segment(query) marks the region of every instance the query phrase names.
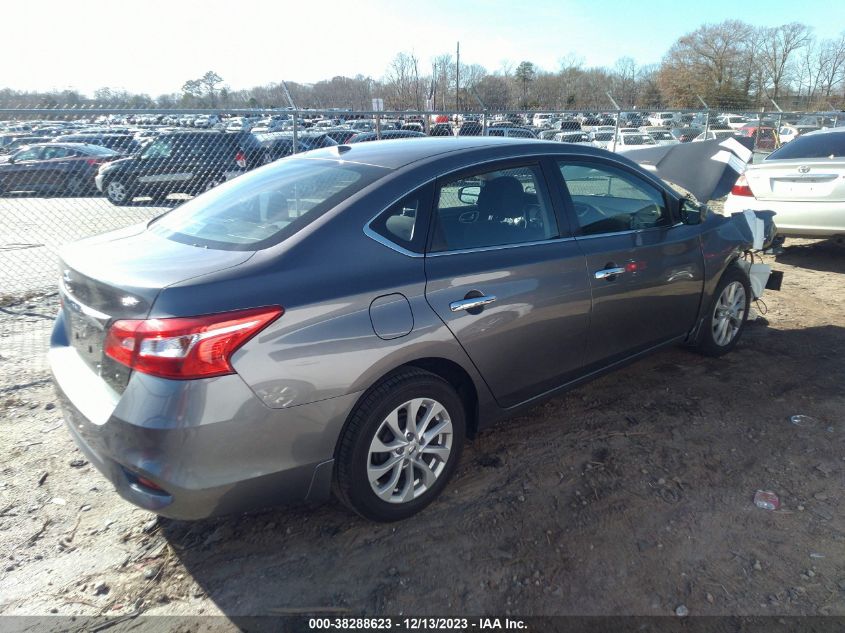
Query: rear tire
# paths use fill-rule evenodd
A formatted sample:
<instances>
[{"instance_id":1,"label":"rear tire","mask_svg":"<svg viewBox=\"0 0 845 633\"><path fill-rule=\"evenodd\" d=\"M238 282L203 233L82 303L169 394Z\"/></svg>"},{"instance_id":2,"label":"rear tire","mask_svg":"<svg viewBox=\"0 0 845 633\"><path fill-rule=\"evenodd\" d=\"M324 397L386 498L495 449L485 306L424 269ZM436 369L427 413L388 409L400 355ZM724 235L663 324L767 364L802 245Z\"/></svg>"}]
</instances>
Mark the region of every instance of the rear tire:
<instances>
[{"instance_id":1,"label":"rear tire","mask_svg":"<svg viewBox=\"0 0 845 633\"><path fill-rule=\"evenodd\" d=\"M419 512L436 498L446 486L460 460L465 434L465 415L463 405L454 388L436 374L410 367L388 377L369 390L355 407L341 436L337 449L334 487L336 496L348 507L367 519L383 522L402 520Z\"/></svg>"},{"instance_id":2,"label":"rear tire","mask_svg":"<svg viewBox=\"0 0 845 633\"><path fill-rule=\"evenodd\" d=\"M735 265L731 265L723 275L714 293L710 307L705 315L696 349L704 355L715 357L721 356L731 351L736 345L744 329L749 312L752 294L749 280L747 274Z\"/></svg>"}]
</instances>

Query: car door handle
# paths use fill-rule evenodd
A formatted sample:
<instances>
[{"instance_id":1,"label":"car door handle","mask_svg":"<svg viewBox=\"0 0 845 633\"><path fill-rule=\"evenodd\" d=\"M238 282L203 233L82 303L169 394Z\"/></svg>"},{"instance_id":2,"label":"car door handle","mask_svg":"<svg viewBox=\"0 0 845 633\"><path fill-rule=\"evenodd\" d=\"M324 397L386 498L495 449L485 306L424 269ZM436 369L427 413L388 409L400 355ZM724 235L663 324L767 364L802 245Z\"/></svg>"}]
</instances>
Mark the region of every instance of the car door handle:
<instances>
[{"instance_id":1,"label":"car door handle","mask_svg":"<svg viewBox=\"0 0 845 633\"><path fill-rule=\"evenodd\" d=\"M620 275L626 272L626 269L621 267L617 267L613 268L609 268L598 271L595 272L595 279L605 279L616 276L616 275Z\"/></svg>"},{"instance_id":2,"label":"car door handle","mask_svg":"<svg viewBox=\"0 0 845 633\"><path fill-rule=\"evenodd\" d=\"M450 310L453 312L458 312L464 310L470 310L482 307L490 304L496 301L496 296L480 296L461 300L450 303Z\"/></svg>"}]
</instances>

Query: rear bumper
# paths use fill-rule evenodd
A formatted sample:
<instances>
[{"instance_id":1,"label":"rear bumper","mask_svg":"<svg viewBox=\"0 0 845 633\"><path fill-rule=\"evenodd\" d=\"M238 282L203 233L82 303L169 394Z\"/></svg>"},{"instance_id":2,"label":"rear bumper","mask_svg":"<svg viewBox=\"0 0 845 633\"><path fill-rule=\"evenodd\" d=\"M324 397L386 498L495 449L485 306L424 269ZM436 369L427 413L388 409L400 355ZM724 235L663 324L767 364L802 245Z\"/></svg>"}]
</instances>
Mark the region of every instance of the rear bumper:
<instances>
[{"instance_id":1,"label":"rear bumper","mask_svg":"<svg viewBox=\"0 0 845 633\"><path fill-rule=\"evenodd\" d=\"M104 191L103 186L104 176L100 174L97 174L94 179L95 185L98 191L102 192Z\"/></svg>"},{"instance_id":2,"label":"rear bumper","mask_svg":"<svg viewBox=\"0 0 845 633\"><path fill-rule=\"evenodd\" d=\"M334 448L342 426L358 395L351 394L310 404L282 409L269 409L237 375L194 381L172 381L134 373L122 394L118 394L99 377L62 338L65 330L60 318L53 335L49 360L58 396L70 434L88 460L111 481L118 493L131 503L164 516L179 519L194 519L245 511L276 504L326 499L330 492ZM153 483L158 489L145 485L145 480Z\"/></svg>"},{"instance_id":3,"label":"rear bumper","mask_svg":"<svg viewBox=\"0 0 845 633\"><path fill-rule=\"evenodd\" d=\"M776 213L774 221L777 226L779 235L790 237L799 237L822 238L845 234L845 202L801 201L797 202L769 200L759 200L753 197L728 195L724 205L724 213L728 215L748 209L757 211L762 210L770 210Z\"/></svg>"}]
</instances>

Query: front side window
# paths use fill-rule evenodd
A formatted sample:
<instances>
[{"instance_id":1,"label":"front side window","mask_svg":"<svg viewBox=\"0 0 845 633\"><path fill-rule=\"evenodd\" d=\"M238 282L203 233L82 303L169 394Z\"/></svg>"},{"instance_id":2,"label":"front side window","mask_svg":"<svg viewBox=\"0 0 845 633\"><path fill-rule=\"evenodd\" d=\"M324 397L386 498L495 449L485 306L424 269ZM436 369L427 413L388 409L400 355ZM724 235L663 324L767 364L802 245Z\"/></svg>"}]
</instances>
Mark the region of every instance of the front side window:
<instances>
[{"instance_id":1,"label":"front side window","mask_svg":"<svg viewBox=\"0 0 845 633\"><path fill-rule=\"evenodd\" d=\"M171 157L173 143L173 139L169 138L161 138L156 140L147 147L141 155L141 159L158 159Z\"/></svg>"},{"instance_id":2,"label":"front side window","mask_svg":"<svg viewBox=\"0 0 845 633\"><path fill-rule=\"evenodd\" d=\"M227 182L180 206L150 225L150 230L164 237L188 244L228 250L258 250L275 244L289 237L364 187L383 175L387 170L372 166L338 162L288 159L249 173Z\"/></svg>"},{"instance_id":3,"label":"front side window","mask_svg":"<svg viewBox=\"0 0 845 633\"><path fill-rule=\"evenodd\" d=\"M557 224L544 188L540 166L533 165L475 173L444 182L439 190L431 251L448 251L532 242L550 239L558 236Z\"/></svg>"},{"instance_id":4,"label":"front side window","mask_svg":"<svg viewBox=\"0 0 845 633\"><path fill-rule=\"evenodd\" d=\"M562 163L559 167L570 195L581 235L592 235L667 226L671 226L671 219L661 191L634 175L620 169L603 165Z\"/></svg>"}]
</instances>

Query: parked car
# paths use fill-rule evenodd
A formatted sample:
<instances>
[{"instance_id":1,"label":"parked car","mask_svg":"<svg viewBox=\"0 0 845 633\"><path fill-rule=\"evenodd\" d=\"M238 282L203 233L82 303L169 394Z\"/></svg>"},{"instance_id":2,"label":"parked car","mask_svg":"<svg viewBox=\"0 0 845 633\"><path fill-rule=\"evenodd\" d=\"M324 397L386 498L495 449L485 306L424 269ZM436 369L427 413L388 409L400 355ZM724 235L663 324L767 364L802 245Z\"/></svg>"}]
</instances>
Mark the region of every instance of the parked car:
<instances>
[{"instance_id":1,"label":"parked car","mask_svg":"<svg viewBox=\"0 0 845 633\"><path fill-rule=\"evenodd\" d=\"M357 133L356 131L345 128L338 128L340 129L326 130L324 133L325 136L333 140L338 144L344 144L350 141Z\"/></svg>"},{"instance_id":2,"label":"parked car","mask_svg":"<svg viewBox=\"0 0 845 633\"><path fill-rule=\"evenodd\" d=\"M754 149L768 151L774 150L778 146L778 142L774 128L766 126L761 126L756 123L748 123L737 131L736 136L741 137L754 138Z\"/></svg>"},{"instance_id":3,"label":"parked car","mask_svg":"<svg viewBox=\"0 0 845 633\"><path fill-rule=\"evenodd\" d=\"M703 132L693 139L694 142L698 142L707 140L733 138L737 136L737 131L733 129L730 128L726 129L711 129L706 132Z\"/></svg>"},{"instance_id":4,"label":"parked car","mask_svg":"<svg viewBox=\"0 0 845 633\"><path fill-rule=\"evenodd\" d=\"M800 131L792 125L788 124L782 124L778 130L777 135L779 143L782 144L792 141L800 135Z\"/></svg>"},{"instance_id":5,"label":"parked car","mask_svg":"<svg viewBox=\"0 0 845 633\"><path fill-rule=\"evenodd\" d=\"M547 113L535 113L532 118L532 123L535 127L542 128L549 127L552 122L554 115Z\"/></svg>"},{"instance_id":6,"label":"parked car","mask_svg":"<svg viewBox=\"0 0 845 633\"><path fill-rule=\"evenodd\" d=\"M599 148L609 150L611 149L615 135L613 131L595 131L590 133L589 137L592 145Z\"/></svg>"},{"instance_id":7,"label":"parked car","mask_svg":"<svg viewBox=\"0 0 845 633\"><path fill-rule=\"evenodd\" d=\"M482 124L475 121L462 123L458 129L456 135L459 136L482 136L484 131Z\"/></svg>"},{"instance_id":8,"label":"parked car","mask_svg":"<svg viewBox=\"0 0 845 633\"><path fill-rule=\"evenodd\" d=\"M672 128L669 133L681 143L685 143L693 141L698 136L704 132L703 128L693 127L687 127L683 128Z\"/></svg>"},{"instance_id":9,"label":"parked car","mask_svg":"<svg viewBox=\"0 0 845 633\"><path fill-rule=\"evenodd\" d=\"M200 115L196 117L193 122L193 127L202 129L206 129L211 128L221 123L221 121L218 115L212 115Z\"/></svg>"},{"instance_id":10,"label":"parked car","mask_svg":"<svg viewBox=\"0 0 845 633\"><path fill-rule=\"evenodd\" d=\"M451 124L447 122L440 123L436 123L431 126L429 134L431 136L446 136L450 137L454 135Z\"/></svg>"},{"instance_id":11,"label":"parked car","mask_svg":"<svg viewBox=\"0 0 845 633\"><path fill-rule=\"evenodd\" d=\"M514 138L529 138L536 139L537 137L533 131L524 127L510 126L497 126L487 128L487 135L492 136Z\"/></svg>"},{"instance_id":12,"label":"parked car","mask_svg":"<svg viewBox=\"0 0 845 633\"><path fill-rule=\"evenodd\" d=\"M162 200L172 193L196 194L263 163L264 159L263 147L254 134L246 133L230 133L216 131L180 131L162 134L135 156L111 162L101 167L95 179L97 188L104 193L112 203L118 205L130 203L135 196L149 196L156 200Z\"/></svg>"},{"instance_id":13,"label":"parked car","mask_svg":"<svg viewBox=\"0 0 845 633\"><path fill-rule=\"evenodd\" d=\"M274 133L262 135L256 135L263 149L263 161L267 163L294 154L293 137L291 133ZM335 146L340 143L330 136L331 132L309 132L297 134L296 154L319 148ZM354 131L346 130L343 134L354 135Z\"/></svg>"},{"instance_id":14,"label":"parked car","mask_svg":"<svg viewBox=\"0 0 845 633\"><path fill-rule=\"evenodd\" d=\"M11 140L4 145L0 146L0 154L9 154L14 152L24 146L39 143L48 142L52 140L52 137L46 136L22 136Z\"/></svg>"},{"instance_id":15,"label":"parked car","mask_svg":"<svg viewBox=\"0 0 845 633\"><path fill-rule=\"evenodd\" d=\"M382 130L380 136L375 132L364 132L357 134L347 141L347 144L352 143L361 143L382 140L390 140L426 137L426 135L420 132L405 130Z\"/></svg>"},{"instance_id":16,"label":"parked car","mask_svg":"<svg viewBox=\"0 0 845 633\"><path fill-rule=\"evenodd\" d=\"M581 143L586 144L591 142L591 134L584 132L574 132L568 131L566 132L558 132L553 138L554 141L566 143L573 143L577 144Z\"/></svg>"},{"instance_id":17,"label":"parked car","mask_svg":"<svg viewBox=\"0 0 845 633\"><path fill-rule=\"evenodd\" d=\"M649 124L656 127L672 127L677 125L679 121L676 113L670 112L658 112L648 117Z\"/></svg>"},{"instance_id":18,"label":"parked car","mask_svg":"<svg viewBox=\"0 0 845 633\"><path fill-rule=\"evenodd\" d=\"M725 201L725 211L729 213L746 209L771 210L776 211L780 235L791 237L845 237L845 128L833 128L803 134L773 152L761 162L749 165Z\"/></svg>"},{"instance_id":19,"label":"parked car","mask_svg":"<svg viewBox=\"0 0 845 633\"><path fill-rule=\"evenodd\" d=\"M716 120L734 130L742 128L745 124L749 123L749 119L744 116L731 114L727 114L718 116Z\"/></svg>"},{"instance_id":20,"label":"parked car","mask_svg":"<svg viewBox=\"0 0 845 633\"><path fill-rule=\"evenodd\" d=\"M226 127L226 131L233 132L250 132L253 126L253 122L246 117L235 117L228 120Z\"/></svg>"},{"instance_id":21,"label":"parked car","mask_svg":"<svg viewBox=\"0 0 845 633\"><path fill-rule=\"evenodd\" d=\"M102 146L112 150L123 155L130 155L135 153L141 149L141 145L132 134L124 133L77 133L73 134L64 135L54 138L55 142L66 143L79 143Z\"/></svg>"},{"instance_id":22,"label":"parked car","mask_svg":"<svg viewBox=\"0 0 845 633\"><path fill-rule=\"evenodd\" d=\"M94 177L100 167L120 157L115 151L103 147L78 143L59 143L51 142L26 146L11 154L0 158L0 194L16 191L30 191L44 194L76 196L90 194L94 191Z\"/></svg>"},{"instance_id":23,"label":"parked car","mask_svg":"<svg viewBox=\"0 0 845 633\"><path fill-rule=\"evenodd\" d=\"M680 143L680 140L675 138L670 132L669 130L665 128L661 130L656 130L648 132L648 135L654 140L657 145L675 145Z\"/></svg>"},{"instance_id":24,"label":"parked car","mask_svg":"<svg viewBox=\"0 0 845 633\"><path fill-rule=\"evenodd\" d=\"M751 297L748 275L737 263L749 241L727 219L691 202L635 163L590 147L512 139L466 138L448 142L427 138L405 142L357 144L340 153L333 147L278 161L224 184L149 222L66 246L61 253L61 308L52 334L49 362L69 431L85 457L132 503L165 516L189 520L289 501L326 499L333 489L342 502L369 519L391 522L418 513L442 492L459 463L465 436L523 411L590 377L668 345L685 343L715 357L731 351L741 337Z\"/></svg>"},{"instance_id":25,"label":"parked car","mask_svg":"<svg viewBox=\"0 0 845 633\"><path fill-rule=\"evenodd\" d=\"M656 141L648 134L640 133L621 133L617 135L614 148L612 145L612 151L621 152L648 147L652 147L657 145Z\"/></svg>"}]
</instances>

